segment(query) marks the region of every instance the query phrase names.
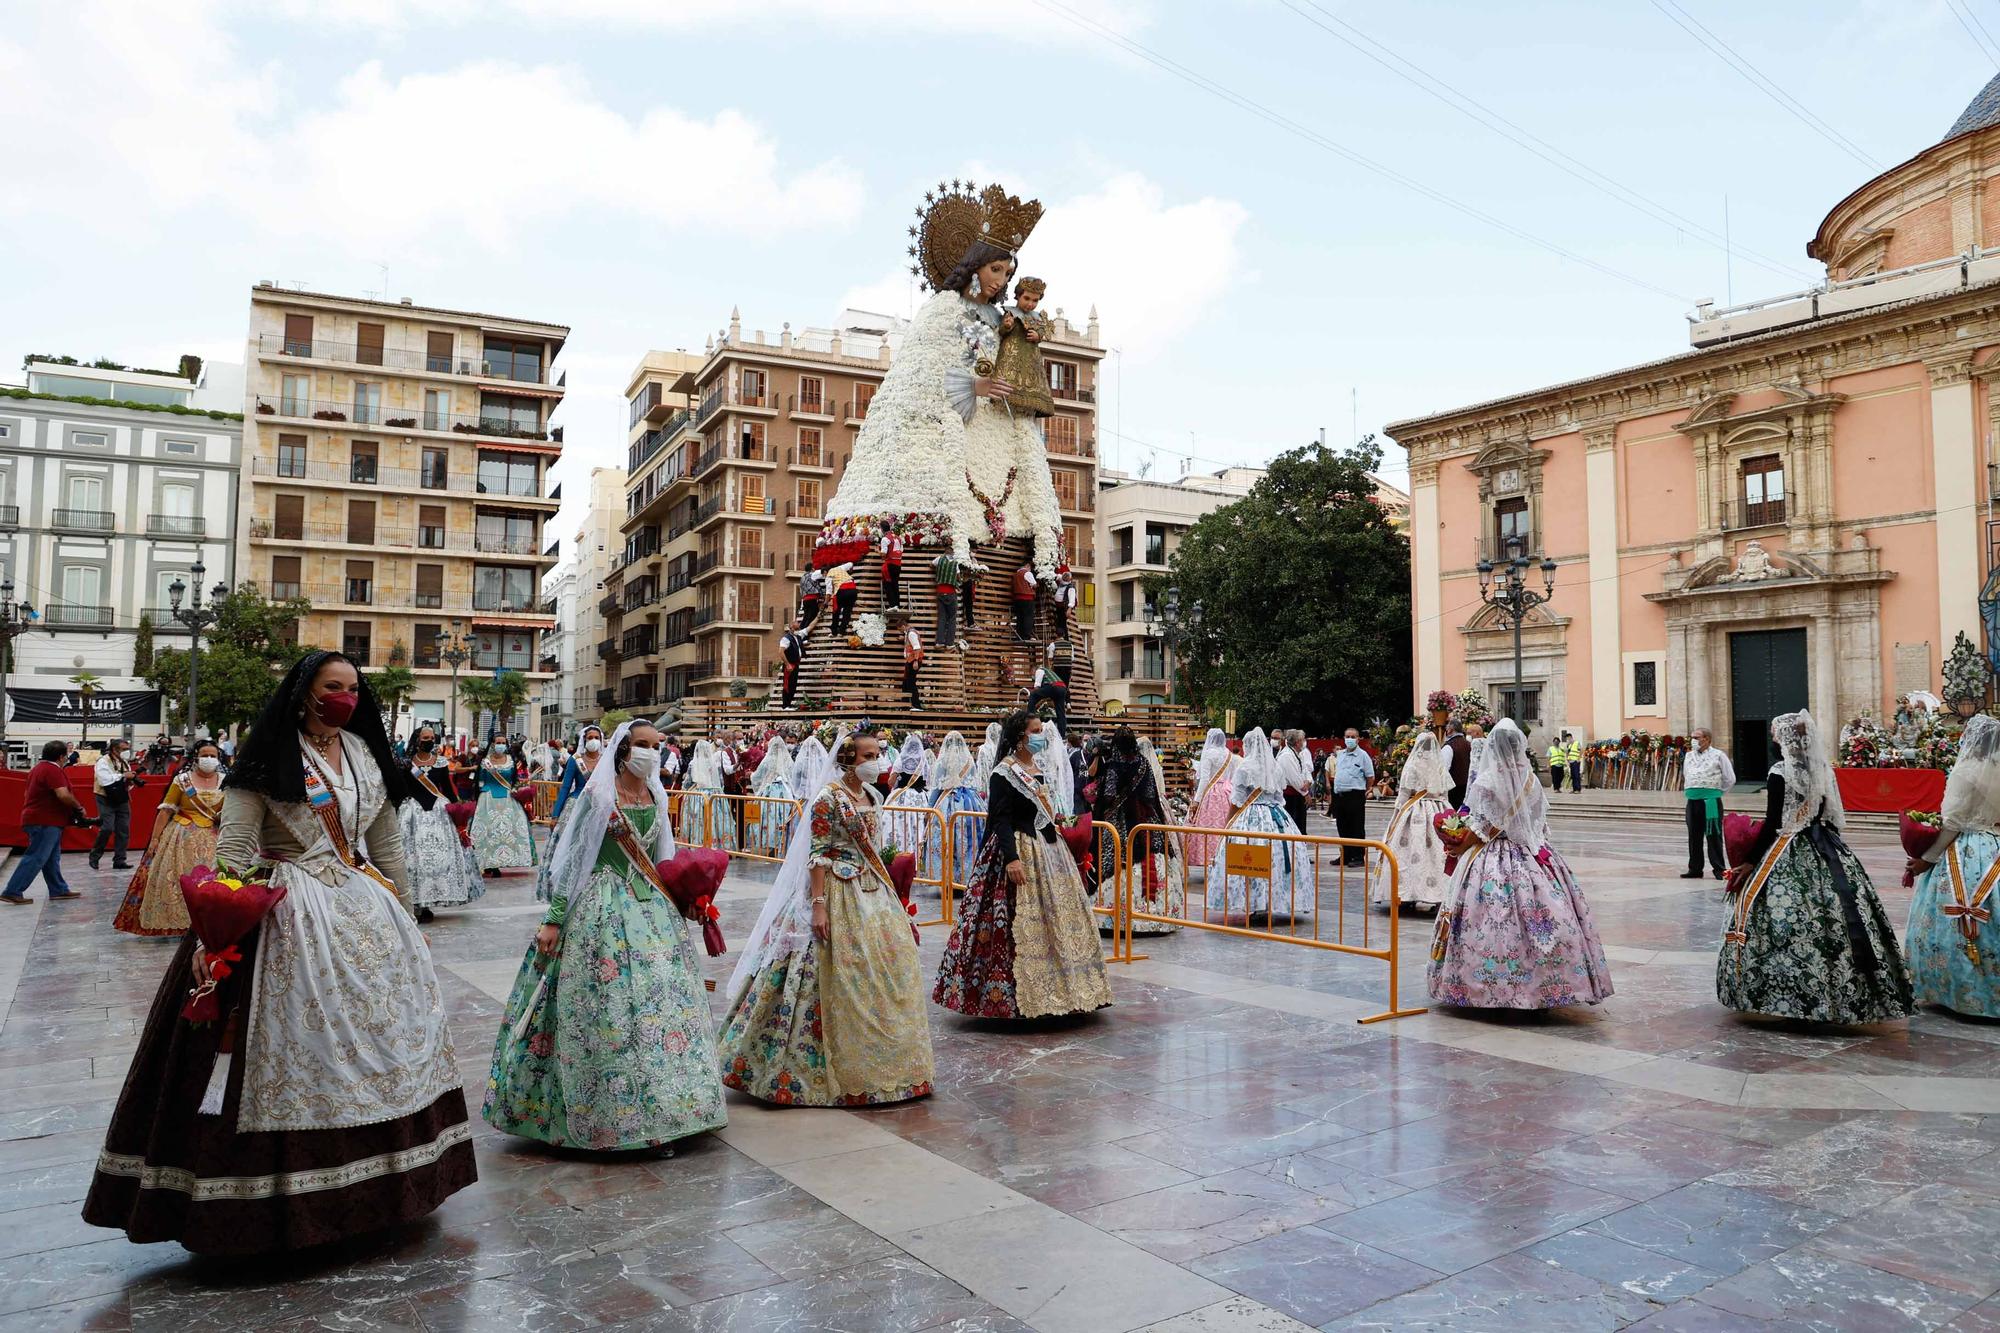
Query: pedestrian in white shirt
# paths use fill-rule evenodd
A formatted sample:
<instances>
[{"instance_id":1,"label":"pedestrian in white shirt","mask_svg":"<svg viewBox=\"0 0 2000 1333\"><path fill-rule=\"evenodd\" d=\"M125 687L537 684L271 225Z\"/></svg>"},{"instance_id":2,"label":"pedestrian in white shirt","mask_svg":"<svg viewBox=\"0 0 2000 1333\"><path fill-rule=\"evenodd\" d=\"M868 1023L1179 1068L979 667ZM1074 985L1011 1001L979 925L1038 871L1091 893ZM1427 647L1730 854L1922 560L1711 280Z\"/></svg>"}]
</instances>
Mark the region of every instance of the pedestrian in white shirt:
<instances>
[{"instance_id":1,"label":"pedestrian in white shirt","mask_svg":"<svg viewBox=\"0 0 2000 1333\"><path fill-rule=\"evenodd\" d=\"M139 784L129 761L130 746L121 739L114 739L108 744L93 770L93 787L98 801L100 821L89 856L89 866L94 870L99 868L101 858L108 846L112 850L114 871L131 869L127 859L130 830L130 790Z\"/></svg>"},{"instance_id":2,"label":"pedestrian in white shirt","mask_svg":"<svg viewBox=\"0 0 2000 1333\"><path fill-rule=\"evenodd\" d=\"M1712 745L1711 733L1705 728L1696 728L1691 735L1691 745L1683 760L1683 783L1686 800L1686 824L1688 836L1688 869L1681 877L1685 879L1701 879L1704 844L1715 878L1724 879L1726 874L1721 818L1722 794L1735 785L1736 777L1731 761L1725 753Z\"/></svg>"},{"instance_id":3,"label":"pedestrian in white shirt","mask_svg":"<svg viewBox=\"0 0 2000 1333\"><path fill-rule=\"evenodd\" d=\"M1360 840L1365 838L1366 792L1375 775L1374 764L1369 754L1359 746L1359 731L1352 726L1345 730L1341 749L1335 751L1327 766L1337 835L1343 839ZM1343 863L1352 866L1365 864L1365 851L1357 846L1343 848Z\"/></svg>"},{"instance_id":4,"label":"pedestrian in white shirt","mask_svg":"<svg viewBox=\"0 0 2000 1333\"><path fill-rule=\"evenodd\" d=\"M1301 833L1307 832L1306 818L1313 780L1311 759L1306 749L1304 731L1292 729L1284 733L1286 747L1277 754L1279 770L1284 782L1283 800L1288 815Z\"/></svg>"}]
</instances>

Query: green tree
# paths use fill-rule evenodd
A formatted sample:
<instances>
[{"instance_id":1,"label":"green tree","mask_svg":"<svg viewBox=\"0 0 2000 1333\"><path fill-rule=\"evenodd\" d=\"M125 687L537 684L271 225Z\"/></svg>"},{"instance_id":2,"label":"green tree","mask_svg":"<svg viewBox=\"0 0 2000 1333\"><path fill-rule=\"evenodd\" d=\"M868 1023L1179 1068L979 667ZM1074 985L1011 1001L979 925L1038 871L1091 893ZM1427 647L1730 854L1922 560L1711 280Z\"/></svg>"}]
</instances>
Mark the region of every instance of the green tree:
<instances>
[{"instance_id":1,"label":"green tree","mask_svg":"<svg viewBox=\"0 0 2000 1333\"><path fill-rule=\"evenodd\" d=\"M392 645L384 669L362 673L378 699L387 726L393 734L396 720L403 705L413 698L418 683L408 665L408 653L404 644L399 641Z\"/></svg>"},{"instance_id":2,"label":"green tree","mask_svg":"<svg viewBox=\"0 0 2000 1333\"><path fill-rule=\"evenodd\" d=\"M264 657L227 639L203 645L199 676L198 716L203 727L213 736L253 723L273 691L272 666ZM170 734L180 734L186 730L189 653L182 648L168 648L157 651L145 679L161 693L168 712Z\"/></svg>"},{"instance_id":3,"label":"green tree","mask_svg":"<svg viewBox=\"0 0 2000 1333\"><path fill-rule=\"evenodd\" d=\"M1409 545L1374 499L1373 473L1382 458L1372 435L1343 453L1315 443L1280 455L1244 499L1209 513L1190 528L1170 562L1168 582L1177 590L1182 616L1176 661L1195 704L1213 718L1233 707L1246 727L1277 719L1321 734L1377 716L1407 714L1411 697ZM1199 620L1187 614L1199 602Z\"/></svg>"},{"instance_id":4,"label":"green tree","mask_svg":"<svg viewBox=\"0 0 2000 1333\"><path fill-rule=\"evenodd\" d=\"M296 642L296 625L312 608L309 599L298 597L276 601L266 600L255 581L240 584L213 604L219 617L205 637L210 644L230 643L276 667L289 667L308 650Z\"/></svg>"},{"instance_id":5,"label":"green tree","mask_svg":"<svg viewBox=\"0 0 2000 1333\"><path fill-rule=\"evenodd\" d=\"M79 744L79 749L87 747L92 701L101 688L102 678L94 672L82 671L68 677L70 682L75 685L83 700L82 717L82 726Z\"/></svg>"},{"instance_id":6,"label":"green tree","mask_svg":"<svg viewBox=\"0 0 2000 1333\"><path fill-rule=\"evenodd\" d=\"M633 714L623 709L612 709L605 712L598 721L598 725L607 735L618 726L633 719Z\"/></svg>"},{"instance_id":7,"label":"green tree","mask_svg":"<svg viewBox=\"0 0 2000 1333\"><path fill-rule=\"evenodd\" d=\"M154 653L153 624L151 616L142 612L136 627L133 650L134 661L132 674L136 677L144 678L150 669Z\"/></svg>"},{"instance_id":8,"label":"green tree","mask_svg":"<svg viewBox=\"0 0 2000 1333\"><path fill-rule=\"evenodd\" d=\"M522 672L510 669L501 671L494 677L468 677L460 681L458 691L461 702L474 712L491 714L498 731L507 732L512 718L527 703L530 691L528 681Z\"/></svg>"}]
</instances>

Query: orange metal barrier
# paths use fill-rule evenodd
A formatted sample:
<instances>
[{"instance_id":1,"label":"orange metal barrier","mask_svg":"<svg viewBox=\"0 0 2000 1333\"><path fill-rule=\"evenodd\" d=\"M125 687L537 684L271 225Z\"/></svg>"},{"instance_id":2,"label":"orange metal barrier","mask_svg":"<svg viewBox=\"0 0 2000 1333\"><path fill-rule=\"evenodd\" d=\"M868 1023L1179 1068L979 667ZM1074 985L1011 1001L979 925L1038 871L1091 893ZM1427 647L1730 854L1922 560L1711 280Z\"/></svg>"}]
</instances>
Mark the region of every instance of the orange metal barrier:
<instances>
[{"instance_id":1,"label":"orange metal barrier","mask_svg":"<svg viewBox=\"0 0 2000 1333\"><path fill-rule=\"evenodd\" d=\"M547 781L537 780L532 782L533 794L531 820L546 821L552 818L554 803L560 783L556 781Z\"/></svg>"},{"instance_id":2,"label":"orange metal barrier","mask_svg":"<svg viewBox=\"0 0 2000 1333\"><path fill-rule=\"evenodd\" d=\"M793 799L769 799L746 795L686 790L674 793L670 800L676 822L677 839L683 832L682 814L690 801L698 804L700 822L698 846L722 849L734 857L765 861L782 861L791 833L802 811L804 802Z\"/></svg>"},{"instance_id":3,"label":"orange metal barrier","mask_svg":"<svg viewBox=\"0 0 2000 1333\"><path fill-rule=\"evenodd\" d=\"M1387 1010L1357 1020L1366 1023L1425 1012L1425 1008L1401 1008L1399 1001L1400 869L1393 852L1380 841L1163 824L1140 824L1126 838L1117 894L1118 930L1114 933L1113 961L1132 961L1133 922L1151 922L1380 959L1389 965ZM1190 835L1220 839L1207 867L1189 867L1171 855L1172 840ZM1385 927L1377 927L1368 901L1371 876L1387 873L1388 916ZM1348 920L1349 871L1358 902L1360 943L1350 942ZM1345 867L1342 856L1347 849L1360 849L1367 855L1363 866ZM1198 909L1190 900L1191 869L1202 869ZM1324 928L1330 891L1333 923L1330 934ZM1170 849L1161 869L1155 843ZM1370 934L1386 934L1386 942L1370 943ZM1331 866L1322 859L1322 849L1332 849ZM1330 886L1322 871L1334 871Z\"/></svg>"}]
</instances>

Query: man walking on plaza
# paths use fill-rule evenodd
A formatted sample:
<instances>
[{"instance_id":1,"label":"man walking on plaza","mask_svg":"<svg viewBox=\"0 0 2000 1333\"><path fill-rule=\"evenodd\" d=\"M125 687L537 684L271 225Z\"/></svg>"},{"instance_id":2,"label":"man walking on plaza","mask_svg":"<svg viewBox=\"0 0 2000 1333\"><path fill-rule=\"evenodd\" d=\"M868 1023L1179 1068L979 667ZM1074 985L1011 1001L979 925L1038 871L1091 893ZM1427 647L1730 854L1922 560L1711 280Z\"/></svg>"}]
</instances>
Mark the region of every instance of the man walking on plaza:
<instances>
[{"instance_id":1,"label":"man walking on plaza","mask_svg":"<svg viewBox=\"0 0 2000 1333\"><path fill-rule=\"evenodd\" d=\"M1326 765L1337 835L1344 839L1359 840L1365 838L1365 806L1367 789L1374 776L1374 765L1367 753L1360 748L1358 729L1350 727L1344 731L1342 749L1336 750ZM1357 846L1343 849L1343 864L1360 867L1365 861L1365 851Z\"/></svg>"},{"instance_id":2,"label":"man walking on plaza","mask_svg":"<svg viewBox=\"0 0 2000 1333\"><path fill-rule=\"evenodd\" d=\"M130 790L137 782L128 759L129 745L121 739L114 739L108 745L93 769L93 790L98 799L100 823L88 860L91 870L98 870L104 852L109 846L113 856L112 869L127 870L131 868L127 858L130 835Z\"/></svg>"},{"instance_id":3,"label":"man walking on plaza","mask_svg":"<svg viewBox=\"0 0 2000 1333\"><path fill-rule=\"evenodd\" d=\"M64 741L52 740L43 745L41 760L28 774L20 819L29 840L0 898L5 905L24 905L26 888L38 872L45 880L50 901L73 899L82 896L69 889L60 867L61 837L74 818L84 812L69 784L69 774L61 762L68 750Z\"/></svg>"},{"instance_id":4,"label":"man walking on plaza","mask_svg":"<svg viewBox=\"0 0 2000 1333\"><path fill-rule=\"evenodd\" d=\"M1736 776L1731 761L1725 753L1712 745L1711 733L1705 728L1696 728L1691 735L1691 745L1682 762L1688 841L1688 869L1681 877L1685 879L1701 879L1704 846L1716 879L1725 879L1726 873L1721 818L1721 800L1724 793L1736 784Z\"/></svg>"}]
</instances>

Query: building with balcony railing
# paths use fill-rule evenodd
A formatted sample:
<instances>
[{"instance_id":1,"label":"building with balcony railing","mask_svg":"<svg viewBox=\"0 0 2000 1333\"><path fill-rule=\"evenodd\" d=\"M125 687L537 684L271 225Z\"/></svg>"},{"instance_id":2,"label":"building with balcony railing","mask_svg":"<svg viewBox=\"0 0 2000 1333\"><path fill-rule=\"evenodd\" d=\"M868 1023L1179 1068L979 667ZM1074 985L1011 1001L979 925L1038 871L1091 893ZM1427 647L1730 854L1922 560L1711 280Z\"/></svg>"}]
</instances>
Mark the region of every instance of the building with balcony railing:
<instances>
[{"instance_id":1,"label":"building with balcony railing","mask_svg":"<svg viewBox=\"0 0 2000 1333\"><path fill-rule=\"evenodd\" d=\"M262 582L335 590L300 626L301 640L350 646L380 664L400 645L419 678L410 721L444 722L449 713L450 672L429 648L454 624L473 647L469 671L520 670L536 682L530 694L549 702L541 637L555 627L541 596L542 577L555 562L544 529L560 503L549 473L563 449L562 429L550 420L566 393L566 378L551 367L569 335L566 326L542 321L287 289L261 282L251 292L245 396L246 519L239 555L245 572ZM523 729L539 735L543 723L531 715Z\"/></svg>"},{"instance_id":2,"label":"building with balcony railing","mask_svg":"<svg viewBox=\"0 0 2000 1333\"><path fill-rule=\"evenodd\" d=\"M14 600L30 602L40 631L16 638L7 684L19 704L47 701L31 692L68 689L70 676L89 671L119 703L96 711L113 725L92 728L103 735L130 721L135 735L146 741L170 721L148 683L134 674L134 636L142 620L149 622L161 647L173 646L180 627L166 620L169 584L192 582L191 566L205 565L205 585L236 580L235 552L243 426L237 414L211 405L225 380L232 409L236 404L235 366L206 367L188 357L177 372L79 364L65 357L30 357L26 363L26 385L0 401L0 567L15 585ZM7 728L9 744L18 759L26 746L75 729L22 721Z\"/></svg>"}]
</instances>

